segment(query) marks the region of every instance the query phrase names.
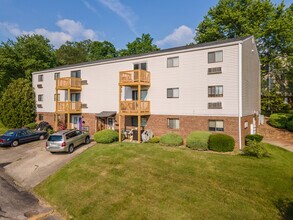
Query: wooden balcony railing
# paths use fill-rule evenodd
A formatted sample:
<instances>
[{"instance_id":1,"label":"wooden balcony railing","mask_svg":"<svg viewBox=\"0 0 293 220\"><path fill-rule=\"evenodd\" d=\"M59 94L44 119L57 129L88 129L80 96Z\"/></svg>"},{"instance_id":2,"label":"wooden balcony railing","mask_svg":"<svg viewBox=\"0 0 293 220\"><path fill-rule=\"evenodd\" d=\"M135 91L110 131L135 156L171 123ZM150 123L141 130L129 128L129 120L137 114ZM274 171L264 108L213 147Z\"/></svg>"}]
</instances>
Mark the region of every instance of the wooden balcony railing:
<instances>
[{"instance_id":1,"label":"wooden balcony railing","mask_svg":"<svg viewBox=\"0 0 293 220\"><path fill-rule=\"evenodd\" d=\"M76 89L80 90L81 88L81 79L79 78L69 77L66 77L62 78L58 78L56 81L56 89Z\"/></svg>"},{"instance_id":2,"label":"wooden balcony railing","mask_svg":"<svg viewBox=\"0 0 293 220\"><path fill-rule=\"evenodd\" d=\"M62 113L60 112L69 113L80 113L82 108L82 106L81 102L70 102L66 101L62 102L58 101L60 102L57 102L57 107L56 112Z\"/></svg>"},{"instance_id":3,"label":"wooden balcony railing","mask_svg":"<svg viewBox=\"0 0 293 220\"><path fill-rule=\"evenodd\" d=\"M150 101L141 101L140 104L140 110L139 107L139 102L137 101L121 101L120 104L120 112L123 114L150 114Z\"/></svg>"},{"instance_id":4,"label":"wooden balcony railing","mask_svg":"<svg viewBox=\"0 0 293 220\"><path fill-rule=\"evenodd\" d=\"M150 72L147 72L149 71L138 69L140 70L135 70L121 71L119 75L119 80L120 84L139 84L137 83L145 84L149 84L150 82Z\"/></svg>"}]
</instances>

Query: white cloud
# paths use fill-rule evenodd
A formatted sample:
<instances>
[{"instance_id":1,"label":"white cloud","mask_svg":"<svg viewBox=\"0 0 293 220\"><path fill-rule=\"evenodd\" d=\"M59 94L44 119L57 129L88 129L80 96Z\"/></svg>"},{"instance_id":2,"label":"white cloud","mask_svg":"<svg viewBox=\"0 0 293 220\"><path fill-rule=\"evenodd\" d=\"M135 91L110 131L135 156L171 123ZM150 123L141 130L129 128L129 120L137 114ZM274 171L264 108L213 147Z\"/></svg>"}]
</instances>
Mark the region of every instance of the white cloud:
<instances>
[{"instance_id":1,"label":"white cloud","mask_svg":"<svg viewBox=\"0 0 293 220\"><path fill-rule=\"evenodd\" d=\"M83 2L86 7L90 10L95 13L97 13L97 11L88 1L84 0Z\"/></svg>"},{"instance_id":2,"label":"white cloud","mask_svg":"<svg viewBox=\"0 0 293 220\"><path fill-rule=\"evenodd\" d=\"M137 19L137 15L133 12L131 8L127 6L122 4L119 0L99 0L100 4L101 3L111 10L123 19L127 24L132 32L137 36L138 36L138 34L135 28L135 20Z\"/></svg>"},{"instance_id":3,"label":"white cloud","mask_svg":"<svg viewBox=\"0 0 293 220\"><path fill-rule=\"evenodd\" d=\"M0 30L7 32L12 35L14 36L18 36L23 34L27 34L31 35L36 34L42 35L49 39L52 44L56 47L58 47L67 41L78 41L86 39L90 39L93 40L97 39L97 33L93 30L84 28L82 24L80 22L72 20L66 19L61 19L56 22L56 25L62 30L60 31L50 31L46 29L42 28L38 28L30 31L22 30L17 24L13 24L5 22L0 22Z\"/></svg>"},{"instance_id":4,"label":"white cloud","mask_svg":"<svg viewBox=\"0 0 293 220\"><path fill-rule=\"evenodd\" d=\"M195 32L190 28L184 25L182 25L176 29L169 35L164 38L164 39L156 41L156 44L160 47L168 47L183 46L194 41Z\"/></svg>"}]
</instances>

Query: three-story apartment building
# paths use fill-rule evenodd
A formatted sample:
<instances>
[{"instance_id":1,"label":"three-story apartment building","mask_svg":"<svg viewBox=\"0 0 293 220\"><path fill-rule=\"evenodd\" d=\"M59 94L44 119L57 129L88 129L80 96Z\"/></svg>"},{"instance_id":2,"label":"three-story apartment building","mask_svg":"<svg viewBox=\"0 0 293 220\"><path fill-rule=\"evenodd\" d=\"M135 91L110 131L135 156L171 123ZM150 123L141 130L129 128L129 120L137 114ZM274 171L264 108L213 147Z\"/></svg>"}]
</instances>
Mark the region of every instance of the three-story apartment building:
<instances>
[{"instance_id":1,"label":"three-story apartment building","mask_svg":"<svg viewBox=\"0 0 293 220\"><path fill-rule=\"evenodd\" d=\"M186 137L191 131L198 130L226 133L234 137L239 148L244 145L244 138L247 134L255 132L257 125L257 117L260 110L260 62L254 38L251 36L161 50L156 52L71 65L40 71L33 73L33 85L36 93L37 113L37 121L47 121L57 129L59 121L67 124L68 129L74 127L88 131L92 134L99 130L106 129L122 129L137 128L138 132L142 129L151 129L155 135L159 136L168 132L176 132Z\"/></svg>"}]
</instances>

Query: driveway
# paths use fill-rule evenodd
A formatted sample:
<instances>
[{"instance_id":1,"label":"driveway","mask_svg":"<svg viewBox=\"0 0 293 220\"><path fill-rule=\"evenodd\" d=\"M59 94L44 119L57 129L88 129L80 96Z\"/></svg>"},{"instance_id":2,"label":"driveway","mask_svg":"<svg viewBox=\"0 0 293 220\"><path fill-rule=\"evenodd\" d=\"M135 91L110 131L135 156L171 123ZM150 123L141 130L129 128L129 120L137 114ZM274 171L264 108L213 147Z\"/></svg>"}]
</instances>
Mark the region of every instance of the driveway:
<instances>
[{"instance_id":1,"label":"driveway","mask_svg":"<svg viewBox=\"0 0 293 220\"><path fill-rule=\"evenodd\" d=\"M87 145L81 145L78 149L77 147L72 154L62 153L51 154L51 153L45 150L45 141L37 141L18 146L14 148L10 147L4 147L0 148L0 163L4 169L5 173L12 177L18 185L23 187L28 190L34 187L41 182L54 173L72 159L81 153L88 148L94 145L94 141Z\"/></svg>"}]
</instances>

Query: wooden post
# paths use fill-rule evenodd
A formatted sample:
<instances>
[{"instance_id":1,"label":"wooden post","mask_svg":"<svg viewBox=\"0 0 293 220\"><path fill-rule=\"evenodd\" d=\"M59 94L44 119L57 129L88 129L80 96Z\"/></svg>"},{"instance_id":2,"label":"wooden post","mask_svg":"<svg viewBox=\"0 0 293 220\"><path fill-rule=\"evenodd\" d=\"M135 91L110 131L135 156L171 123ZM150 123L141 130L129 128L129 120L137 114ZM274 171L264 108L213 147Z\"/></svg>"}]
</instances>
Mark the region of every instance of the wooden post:
<instances>
[{"instance_id":1,"label":"wooden post","mask_svg":"<svg viewBox=\"0 0 293 220\"><path fill-rule=\"evenodd\" d=\"M122 86L119 85L119 117L118 115L119 119L119 142L123 141L122 140L121 133L121 100Z\"/></svg>"},{"instance_id":2,"label":"wooden post","mask_svg":"<svg viewBox=\"0 0 293 220\"><path fill-rule=\"evenodd\" d=\"M68 103L67 108L68 108L67 111L67 129L70 129L70 116L71 102L71 98L70 89L68 89L68 101L67 105Z\"/></svg>"},{"instance_id":3,"label":"wooden post","mask_svg":"<svg viewBox=\"0 0 293 220\"><path fill-rule=\"evenodd\" d=\"M141 70L139 70L139 75L138 79L139 77L138 92L138 143L141 143L141 87L140 83L141 75Z\"/></svg>"},{"instance_id":4,"label":"wooden post","mask_svg":"<svg viewBox=\"0 0 293 220\"><path fill-rule=\"evenodd\" d=\"M57 112L58 108L58 78L56 78L56 82L55 93L56 94L55 97L56 95L55 102L55 119L54 123L55 121L55 125L54 128L56 132L58 129L58 112L57 114L58 110Z\"/></svg>"}]
</instances>

